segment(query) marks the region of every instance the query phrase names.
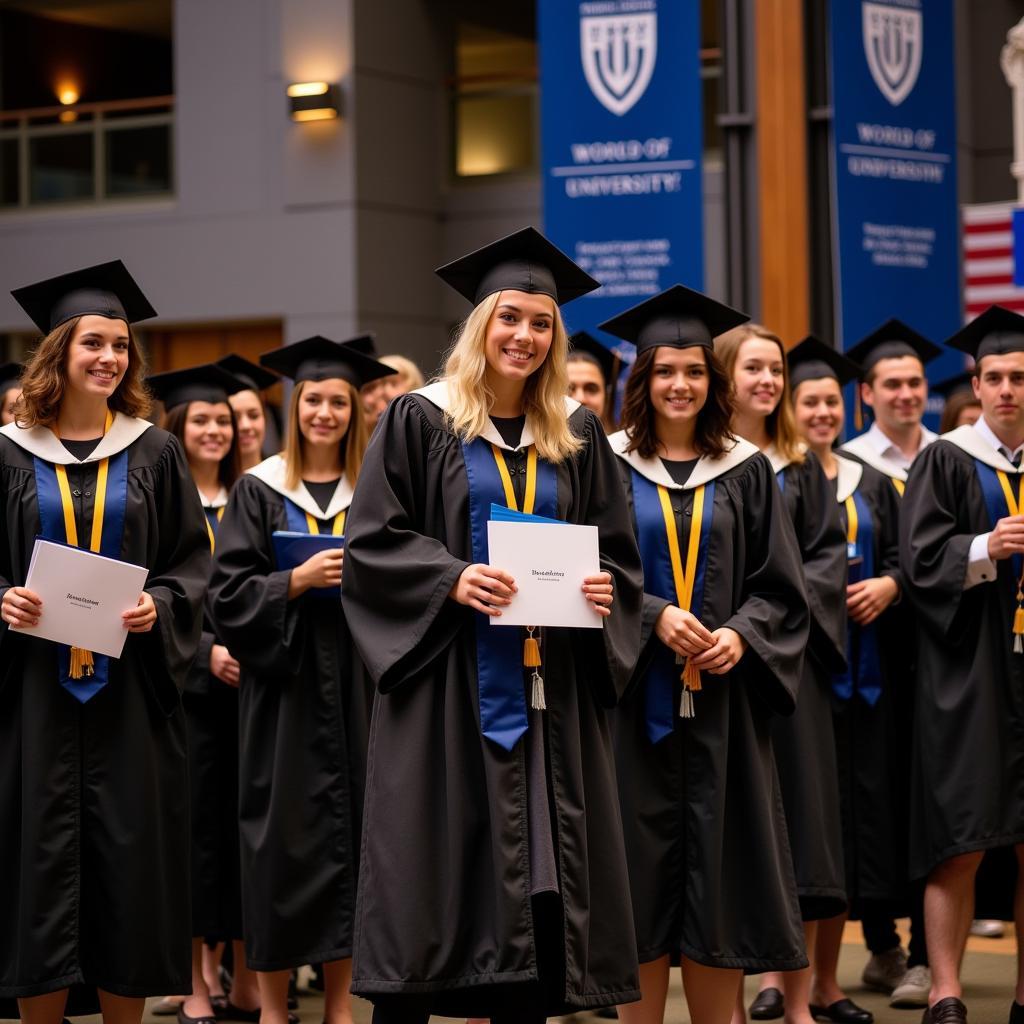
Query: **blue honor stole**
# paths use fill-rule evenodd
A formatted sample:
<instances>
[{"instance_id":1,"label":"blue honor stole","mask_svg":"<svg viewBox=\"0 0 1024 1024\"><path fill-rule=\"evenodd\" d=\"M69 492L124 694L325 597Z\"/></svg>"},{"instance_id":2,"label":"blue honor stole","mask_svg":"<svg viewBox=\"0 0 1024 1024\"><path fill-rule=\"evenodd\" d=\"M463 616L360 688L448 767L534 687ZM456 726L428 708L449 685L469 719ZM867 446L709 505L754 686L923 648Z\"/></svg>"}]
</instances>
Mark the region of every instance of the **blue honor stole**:
<instances>
[{"instance_id":1,"label":"blue honor stole","mask_svg":"<svg viewBox=\"0 0 1024 1024\"><path fill-rule=\"evenodd\" d=\"M1024 509L1024 474L1018 476L1018 495L1014 495L1008 474L1000 470L994 470L979 460L975 460L976 470L993 530L998 520L1009 515L1020 515ZM1012 625L1013 651L1018 654L1024 653L1024 556L1015 553L1010 559L1013 574L1016 580L1016 608Z\"/></svg>"},{"instance_id":2,"label":"blue honor stole","mask_svg":"<svg viewBox=\"0 0 1024 1024\"><path fill-rule=\"evenodd\" d=\"M523 648L518 629L489 626L489 616L474 612L481 731L483 735L510 752L528 727L524 677ZM492 504L515 509L514 489L501 450L485 439L479 437L461 445L468 483L472 554L475 563L488 564L487 524ZM557 519L557 472L553 465L537 457L535 446L529 446L527 477L522 511L551 519Z\"/></svg>"},{"instance_id":3,"label":"blue honor stole","mask_svg":"<svg viewBox=\"0 0 1024 1024\"><path fill-rule=\"evenodd\" d=\"M289 532L304 533L315 535L320 535L320 528L317 519L309 513L305 511L289 498L284 497L284 502L288 528ZM331 532L332 536L343 536L347 510L343 510L333 517Z\"/></svg>"},{"instance_id":4,"label":"blue honor stole","mask_svg":"<svg viewBox=\"0 0 1024 1024\"><path fill-rule=\"evenodd\" d=\"M215 552L215 544L216 532L224 513L224 506L216 508L204 506L204 513L206 520L211 553Z\"/></svg>"},{"instance_id":5,"label":"blue honor stole","mask_svg":"<svg viewBox=\"0 0 1024 1024\"><path fill-rule=\"evenodd\" d=\"M848 649L847 670L832 675L832 689L836 698L847 702L857 693L873 708L882 694L882 674L878 646L877 620L864 627L849 621L847 627ZM874 526L870 508L862 494L856 490L843 502L846 519L848 566L848 581L852 583L875 577Z\"/></svg>"},{"instance_id":6,"label":"blue honor stole","mask_svg":"<svg viewBox=\"0 0 1024 1024\"><path fill-rule=\"evenodd\" d=\"M638 543L643 565L645 590L697 615L702 607L710 533L712 524L715 486L714 481L695 489L687 547L686 569L682 567L679 538L668 490L631 470L633 501L638 534ZM657 744L674 730L674 706L675 687L681 677L675 653L659 641L646 677L645 690L646 728L650 742ZM699 673L694 673L697 677L695 686L684 681L681 712L682 717L692 717L692 691L699 688Z\"/></svg>"},{"instance_id":7,"label":"blue honor stole","mask_svg":"<svg viewBox=\"0 0 1024 1024\"><path fill-rule=\"evenodd\" d=\"M128 454L125 450L98 463L94 508L89 549L110 558L121 559L127 496ZM51 464L35 456L34 468L41 533L43 539L80 547L73 503L65 466ZM58 644L58 672L61 685L79 701L85 703L109 682L109 657Z\"/></svg>"}]
</instances>

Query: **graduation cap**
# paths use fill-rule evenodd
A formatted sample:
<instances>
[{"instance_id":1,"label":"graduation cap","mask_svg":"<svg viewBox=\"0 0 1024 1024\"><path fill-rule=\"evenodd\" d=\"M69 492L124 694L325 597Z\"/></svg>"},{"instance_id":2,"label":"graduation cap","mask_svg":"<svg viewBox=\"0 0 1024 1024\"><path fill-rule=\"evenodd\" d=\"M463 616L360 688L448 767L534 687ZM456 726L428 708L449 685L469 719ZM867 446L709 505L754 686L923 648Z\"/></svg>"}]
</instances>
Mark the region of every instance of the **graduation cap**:
<instances>
[{"instance_id":1,"label":"graduation cap","mask_svg":"<svg viewBox=\"0 0 1024 1024\"><path fill-rule=\"evenodd\" d=\"M978 362L985 356L1024 351L1024 316L997 305L993 305L949 338L945 343L950 347L969 354Z\"/></svg>"},{"instance_id":2,"label":"graduation cap","mask_svg":"<svg viewBox=\"0 0 1024 1024\"><path fill-rule=\"evenodd\" d=\"M230 354L217 361L216 365L226 370L234 376L243 386L241 390L250 390L258 392L272 386L278 379L277 375L272 373L255 363L236 354Z\"/></svg>"},{"instance_id":3,"label":"graduation cap","mask_svg":"<svg viewBox=\"0 0 1024 1024\"><path fill-rule=\"evenodd\" d=\"M338 378L346 380L358 389L376 379L397 373L394 369L364 354L352 345L341 343L317 335L286 345L260 356L260 363L295 381L316 381Z\"/></svg>"},{"instance_id":4,"label":"graduation cap","mask_svg":"<svg viewBox=\"0 0 1024 1024\"><path fill-rule=\"evenodd\" d=\"M573 334L569 339L569 358L582 356L589 362L596 364L600 370L608 387L616 382L622 362L621 356L586 331L580 331Z\"/></svg>"},{"instance_id":5,"label":"graduation cap","mask_svg":"<svg viewBox=\"0 0 1024 1024\"><path fill-rule=\"evenodd\" d=\"M649 349L661 346L684 348L698 345L712 349L714 337L750 320L749 316L680 284L676 284L599 325L600 329L636 344L638 355Z\"/></svg>"},{"instance_id":6,"label":"graduation cap","mask_svg":"<svg viewBox=\"0 0 1024 1024\"><path fill-rule=\"evenodd\" d=\"M887 358L916 357L924 365L942 354L942 349L899 319L891 318L847 350L845 354L851 360L860 365L862 380L878 361Z\"/></svg>"},{"instance_id":7,"label":"graduation cap","mask_svg":"<svg viewBox=\"0 0 1024 1024\"><path fill-rule=\"evenodd\" d=\"M168 411L178 406L195 401L214 403L226 402L229 395L245 389L245 385L235 376L218 364L210 363L194 367L155 374L147 378L146 383Z\"/></svg>"},{"instance_id":8,"label":"graduation cap","mask_svg":"<svg viewBox=\"0 0 1024 1024\"><path fill-rule=\"evenodd\" d=\"M375 335L371 333L367 333L347 339L340 343L352 348L361 353L374 359L379 359L380 355L376 347L375 340Z\"/></svg>"},{"instance_id":9,"label":"graduation cap","mask_svg":"<svg viewBox=\"0 0 1024 1024\"><path fill-rule=\"evenodd\" d=\"M99 315L112 319L119 319L131 324L156 316L156 313L120 259L65 274L13 290L11 294L44 335L70 319L83 315Z\"/></svg>"},{"instance_id":10,"label":"graduation cap","mask_svg":"<svg viewBox=\"0 0 1024 1024\"><path fill-rule=\"evenodd\" d=\"M788 352L787 356L790 378L790 388L794 391L799 384L809 380L829 378L834 379L842 386L855 380L862 374L859 366L833 348L812 335L805 338Z\"/></svg>"},{"instance_id":11,"label":"graduation cap","mask_svg":"<svg viewBox=\"0 0 1024 1024\"><path fill-rule=\"evenodd\" d=\"M589 275L533 227L526 227L437 269L438 276L475 305L491 294L505 290L547 295L561 305L599 288L601 284Z\"/></svg>"},{"instance_id":12,"label":"graduation cap","mask_svg":"<svg viewBox=\"0 0 1024 1024\"><path fill-rule=\"evenodd\" d=\"M11 362L4 364L0 364L0 397L8 390L19 386L20 378L24 368L22 363L17 362Z\"/></svg>"}]
</instances>

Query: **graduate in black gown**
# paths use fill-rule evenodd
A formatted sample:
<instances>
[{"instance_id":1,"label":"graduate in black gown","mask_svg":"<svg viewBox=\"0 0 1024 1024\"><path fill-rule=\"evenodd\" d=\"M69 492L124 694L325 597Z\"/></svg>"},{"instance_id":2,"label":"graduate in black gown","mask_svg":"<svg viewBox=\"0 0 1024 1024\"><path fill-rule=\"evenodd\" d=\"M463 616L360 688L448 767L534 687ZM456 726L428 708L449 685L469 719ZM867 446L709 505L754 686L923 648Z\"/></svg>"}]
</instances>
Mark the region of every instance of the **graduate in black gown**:
<instances>
[{"instance_id":1,"label":"graduate in black gown","mask_svg":"<svg viewBox=\"0 0 1024 1024\"><path fill-rule=\"evenodd\" d=\"M209 945L242 938L237 812L238 798L238 702L239 664L214 634L211 622L205 621L198 654L187 679L183 699L188 728L191 833L193 966L191 994L178 1009L180 1020L210 1022L216 1010L230 1012L225 995L214 996L207 982L202 958ZM237 379L217 365L207 365L153 375L147 382L164 407L162 426L180 440L207 520L211 553L230 491L239 473L239 454L235 421L228 397L243 387ZM258 1009L258 1000L246 1010Z\"/></svg>"},{"instance_id":2,"label":"graduate in black gown","mask_svg":"<svg viewBox=\"0 0 1024 1024\"><path fill-rule=\"evenodd\" d=\"M270 417L263 393L280 380L276 375L236 354L230 354L218 360L217 365L231 373L243 386L228 397L236 422L241 470L245 472L262 462L265 456L263 451L276 452L277 426ZM273 431L273 438L268 437L268 431Z\"/></svg>"},{"instance_id":3,"label":"graduate in black gown","mask_svg":"<svg viewBox=\"0 0 1024 1024\"><path fill-rule=\"evenodd\" d=\"M475 304L446 363L446 378L392 402L371 441L349 521L343 604L360 653L377 683L369 763L352 990L374 1001L376 1021L424 1022L429 1012L531 1023L572 1008L598 1007L638 998L636 956L607 710L620 697L634 668L640 640L641 565L614 457L597 417L567 397L566 336L558 305L597 287L593 280L529 227L442 269L442 276ZM544 628L540 641L541 667L524 669L524 629L488 625L514 596L514 582L500 566L487 565L486 522L490 503L600 529L601 572L578 582L603 629Z\"/></svg>"},{"instance_id":4,"label":"graduate in black gown","mask_svg":"<svg viewBox=\"0 0 1024 1024\"><path fill-rule=\"evenodd\" d=\"M342 344L316 336L263 355L262 364L294 380L283 455L271 457L241 477L234 489L220 527L208 608L216 633L240 662L239 707L239 796L244 936L249 966L258 972L263 1024L286 1024L289 970L310 963L324 964L326 1024L351 1024L349 990L362 796L372 688L354 653L338 593L345 549L331 540L295 565L275 543L276 532L344 537L348 510L367 442L358 388L394 371Z\"/></svg>"},{"instance_id":5,"label":"graduate in black gown","mask_svg":"<svg viewBox=\"0 0 1024 1024\"><path fill-rule=\"evenodd\" d=\"M760 447L771 463L796 532L812 620L795 713L773 722L773 749L779 773L808 951L814 948L815 922L834 916L846 908L836 753L831 718L831 676L846 668L846 546L836 502L819 462L799 440L790 403L786 360L781 340L759 325L747 324L721 335L714 344L733 384L733 432ZM773 973L762 976L762 990L751 1012L781 1015L783 989L787 1024L809 1024L810 968L783 976Z\"/></svg>"},{"instance_id":6,"label":"graduate in black gown","mask_svg":"<svg viewBox=\"0 0 1024 1024\"><path fill-rule=\"evenodd\" d=\"M793 712L809 625L800 558L790 520L768 460L751 444L730 435L730 382L712 350L712 337L746 319L742 314L678 285L601 325L603 329L637 343L639 353L626 384L622 431L612 435L644 562L643 651L634 688L613 716L617 771L640 961L641 1002L620 1007L622 1024L659 1024L664 1019L670 960L679 958L691 1022L727 1024L745 971L790 970L806 964L797 894L771 744L771 719Z\"/></svg>"},{"instance_id":7,"label":"graduate in black gown","mask_svg":"<svg viewBox=\"0 0 1024 1024\"><path fill-rule=\"evenodd\" d=\"M900 555L906 590L918 614L918 669L910 812L911 872L926 877L925 920L933 986L924 1020L949 1024L967 1020L958 973L973 913L975 876L985 852L1015 849L1018 865L1024 864L1024 616L1020 591L1024 559L1024 479L1020 457L1024 447L1024 316L993 306L946 343L977 358L973 387L983 409L975 425L959 427L925 449L912 466L901 511ZM1009 1016L1014 1024L1024 1020L1024 959L1019 958L1016 997ZM1018 941L1024 940L1024 871L1018 870L1016 904ZM1003 895L1008 904L1013 882L1007 878Z\"/></svg>"},{"instance_id":8,"label":"graduate in black gown","mask_svg":"<svg viewBox=\"0 0 1024 1024\"><path fill-rule=\"evenodd\" d=\"M202 597L209 571L210 550L203 513L179 442L139 416L149 412L142 355L128 324L156 315L122 264L114 261L17 290L14 295L45 335L27 364L16 423L0 428L0 618L0 922L0 996L18 996L22 1019L31 1024L58 1024L69 986L81 983L97 989L105 1020L131 1024L141 1019L144 997L189 987L189 840L185 718L179 697L200 638ZM146 567L149 574L137 606L123 613L128 635L120 658L112 658L26 635L21 629L46 618L47 609L24 584L36 535Z\"/></svg>"},{"instance_id":9,"label":"graduate in black gown","mask_svg":"<svg viewBox=\"0 0 1024 1024\"><path fill-rule=\"evenodd\" d=\"M873 1015L850 1001L840 987L836 973L844 927L848 916L859 917L876 905L889 918L905 915L907 898L906 843L906 801L899 781L906 775L898 751L900 740L896 711L901 690L909 687L911 667L904 619L895 603L900 593L898 542L898 495L889 478L870 467L832 449L844 427L843 386L859 378L859 366L812 336L789 351L790 382L797 427L830 481L846 533L849 576L847 595L848 629L848 670L832 678L832 707L839 772L846 880L850 911L819 922L813 959L812 1012L818 1019L867 1024Z\"/></svg>"}]
</instances>

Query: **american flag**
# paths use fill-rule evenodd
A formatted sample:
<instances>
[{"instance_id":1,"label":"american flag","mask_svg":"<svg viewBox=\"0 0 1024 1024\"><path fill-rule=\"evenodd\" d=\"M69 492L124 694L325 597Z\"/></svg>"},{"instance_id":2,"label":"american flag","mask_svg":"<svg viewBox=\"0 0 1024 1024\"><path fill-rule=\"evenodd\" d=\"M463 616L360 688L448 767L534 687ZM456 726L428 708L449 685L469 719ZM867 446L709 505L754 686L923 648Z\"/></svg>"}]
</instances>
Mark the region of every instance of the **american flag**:
<instances>
[{"instance_id":1,"label":"american flag","mask_svg":"<svg viewBox=\"0 0 1024 1024\"><path fill-rule=\"evenodd\" d=\"M969 321L993 304L997 304L1024 314L1024 287L1018 287L1013 284L1014 272L1012 213L1017 204L1010 202L966 205L962 209L964 236L964 252L965 320Z\"/></svg>"}]
</instances>

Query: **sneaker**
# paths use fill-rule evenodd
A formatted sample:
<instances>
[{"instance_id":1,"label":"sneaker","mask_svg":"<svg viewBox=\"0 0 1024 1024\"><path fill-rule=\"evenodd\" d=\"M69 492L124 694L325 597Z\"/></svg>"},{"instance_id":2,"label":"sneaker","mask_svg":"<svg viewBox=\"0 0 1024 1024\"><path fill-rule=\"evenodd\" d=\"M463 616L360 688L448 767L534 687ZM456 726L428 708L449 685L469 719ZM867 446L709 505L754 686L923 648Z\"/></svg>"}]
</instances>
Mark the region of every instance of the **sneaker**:
<instances>
[{"instance_id":1,"label":"sneaker","mask_svg":"<svg viewBox=\"0 0 1024 1024\"><path fill-rule=\"evenodd\" d=\"M881 954L872 954L862 974L862 981L867 987L890 995L903 978L907 971L907 956L901 947L898 946Z\"/></svg>"},{"instance_id":2,"label":"sneaker","mask_svg":"<svg viewBox=\"0 0 1024 1024\"><path fill-rule=\"evenodd\" d=\"M932 981L930 967L918 965L908 969L904 976L891 993L890 1005L894 1007L907 1008L927 1007Z\"/></svg>"},{"instance_id":3,"label":"sneaker","mask_svg":"<svg viewBox=\"0 0 1024 1024\"><path fill-rule=\"evenodd\" d=\"M1000 920L980 919L973 921L970 930L970 934L977 937L986 938L1002 938L1005 933L1004 923Z\"/></svg>"}]
</instances>

